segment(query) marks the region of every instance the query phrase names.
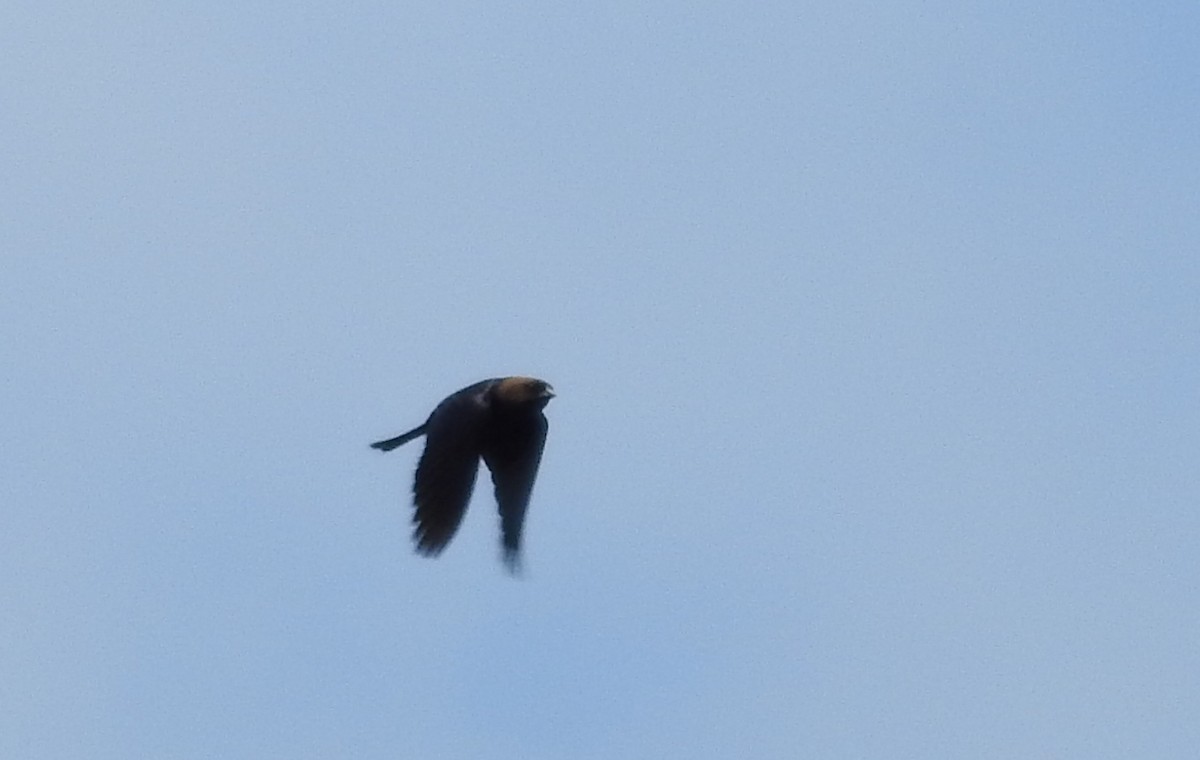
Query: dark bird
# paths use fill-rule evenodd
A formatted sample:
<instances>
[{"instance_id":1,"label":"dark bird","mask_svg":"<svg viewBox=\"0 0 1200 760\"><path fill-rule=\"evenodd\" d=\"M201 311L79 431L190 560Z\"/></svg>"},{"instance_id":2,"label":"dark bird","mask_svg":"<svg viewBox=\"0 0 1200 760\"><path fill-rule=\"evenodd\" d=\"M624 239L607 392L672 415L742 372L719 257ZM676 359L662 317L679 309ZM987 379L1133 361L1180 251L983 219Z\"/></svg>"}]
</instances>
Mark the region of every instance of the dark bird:
<instances>
[{"instance_id":1,"label":"dark bird","mask_svg":"<svg viewBox=\"0 0 1200 760\"><path fill-rule=\"evenodd\" d=\"M399 436L371 444L373 448L388 451L425 434L427 443L416 470L413 489L415 510L413 539L418 553L429 556L438 555L451 540L462 519L472 493L481 457L490 470L500 514L504 560L511 573L519 568L522 527L541 458L548 425L542 410L555 394L547 382L534 378L516 376L484 380L454 393L442 401L423 424Z\"/></svg>"}]
</instances>

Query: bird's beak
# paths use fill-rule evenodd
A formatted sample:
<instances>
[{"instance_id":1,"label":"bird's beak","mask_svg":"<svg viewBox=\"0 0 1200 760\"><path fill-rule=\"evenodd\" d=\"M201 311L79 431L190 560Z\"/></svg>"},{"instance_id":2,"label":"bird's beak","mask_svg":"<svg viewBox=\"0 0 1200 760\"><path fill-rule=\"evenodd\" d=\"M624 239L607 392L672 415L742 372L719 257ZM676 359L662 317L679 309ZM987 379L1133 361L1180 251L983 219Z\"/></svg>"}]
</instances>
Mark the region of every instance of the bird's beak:
<instances>
[{"instance_id":1,"label":"bird's beak","mask_svg":"<svg viewBox=\"0 0 1200 760\"><path fill-rule=\"evenodd\" d=\"M543 391L541 395L542 398L549 399L554 398L556 395L552 387L548 385Z\"/></svg>"}]
</instances>

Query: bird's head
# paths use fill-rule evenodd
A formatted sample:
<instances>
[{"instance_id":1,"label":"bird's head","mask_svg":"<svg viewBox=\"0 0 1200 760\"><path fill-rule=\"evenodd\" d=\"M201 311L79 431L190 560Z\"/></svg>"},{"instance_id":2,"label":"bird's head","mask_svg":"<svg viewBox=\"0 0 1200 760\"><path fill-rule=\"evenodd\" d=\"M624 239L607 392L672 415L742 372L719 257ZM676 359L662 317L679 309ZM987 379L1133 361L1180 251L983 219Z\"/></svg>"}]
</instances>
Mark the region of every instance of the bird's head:
<instances>
[{"instance_id":1,"label":"bird's head","mask_svg":"<svg viewBox=\"0 0 1200 760\"><path fill-rule=\"evenodd\" d=\"M537 378L518 376L504 378L498 383L494 391L497 398L506 404L519 405L535 405L542 409L555 395L554 390L550 384Z\"/></svg>"}]
</instances>

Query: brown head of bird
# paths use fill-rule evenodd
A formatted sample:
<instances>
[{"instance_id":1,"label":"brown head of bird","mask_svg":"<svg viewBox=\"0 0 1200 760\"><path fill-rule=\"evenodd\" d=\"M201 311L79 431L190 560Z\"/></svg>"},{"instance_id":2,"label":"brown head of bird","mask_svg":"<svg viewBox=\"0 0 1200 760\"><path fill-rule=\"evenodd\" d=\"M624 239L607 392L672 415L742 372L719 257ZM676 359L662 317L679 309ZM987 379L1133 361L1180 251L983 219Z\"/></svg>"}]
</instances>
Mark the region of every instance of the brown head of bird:
<instances>
[{"instance_id":1,"label":"brown head of bird","mask_svg":"<svg viewBox=\"0 0 1200 760\"><path fill-rule=\"evenodd\" d=\"M509 406L532 406L540 410L544 408L551 399L555 397L554 390L550 384L537 378L518 376L502 378L493 388L493 396L500 403Z\"/></svg>"}]
</instances>

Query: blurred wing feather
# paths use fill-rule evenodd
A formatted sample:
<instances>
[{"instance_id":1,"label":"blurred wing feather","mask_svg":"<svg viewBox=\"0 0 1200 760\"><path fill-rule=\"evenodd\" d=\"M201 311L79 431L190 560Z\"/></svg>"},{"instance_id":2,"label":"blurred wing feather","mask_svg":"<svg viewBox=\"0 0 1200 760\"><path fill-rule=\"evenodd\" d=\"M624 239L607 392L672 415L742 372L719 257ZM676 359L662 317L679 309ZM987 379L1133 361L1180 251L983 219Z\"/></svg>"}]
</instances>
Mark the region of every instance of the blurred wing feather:
<instances>
[{"instance_id":1,"label":"blurred wing feather","mask_svg":"<svg viewBox=\"0 0 1200 760\"><path fill-rule=\"evenodd\" d=\"M454 535L463 517L473 490L481 453L482 435L487 413L486 407L472 387L447 398L434 411L426 424L426 446L418 464L413 488L415 510L413 537L419 553L435 556L442 551Z\"/></svg>"},{"instance_id":2,"label":"blurred wing feather","mask_svg":"<svg viewBox=\"0 0 1200 760\"><path fill-rule=\"evenodd\" d=\"M505 429L485 445L483 457L491 473L500 515L505 562L513 571L517 568L524 519L542 456L548 425L544 416L540 414Z\"/></svg>"}]
</instances>

